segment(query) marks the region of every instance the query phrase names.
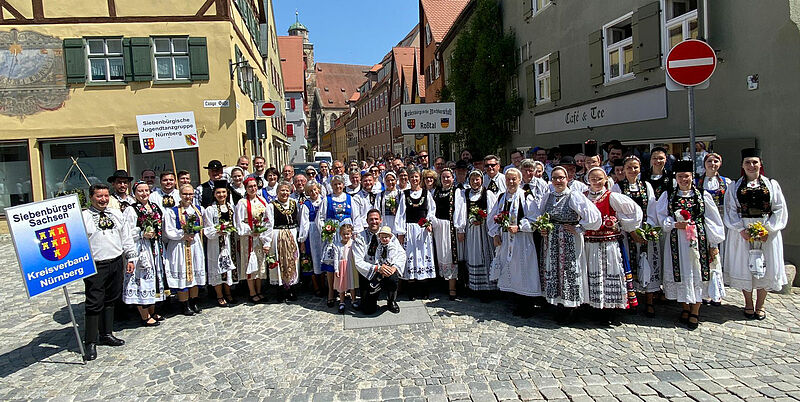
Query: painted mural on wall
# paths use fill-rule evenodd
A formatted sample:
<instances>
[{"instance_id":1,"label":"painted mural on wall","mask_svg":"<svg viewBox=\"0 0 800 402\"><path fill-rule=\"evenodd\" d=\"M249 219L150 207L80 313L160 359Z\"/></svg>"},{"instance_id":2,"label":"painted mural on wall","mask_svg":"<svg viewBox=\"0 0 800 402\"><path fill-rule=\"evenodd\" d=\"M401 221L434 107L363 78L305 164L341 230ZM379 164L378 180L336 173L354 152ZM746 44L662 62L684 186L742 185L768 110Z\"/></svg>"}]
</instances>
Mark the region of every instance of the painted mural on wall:
<instances>
[{"instance_id":1,"label":"painted mural on wall","mask_svg":"<svg viewBox=\"0 0 800 402\"><path fill-rule=\"evenodd\" d=\"M0 114L22 118L45 110L55 110L62 107L69 94L66 79L63 51L63 43L61 39L31 31L20 31L13 29L7 32L0 32Z\"/></svg>"}]
</instances>

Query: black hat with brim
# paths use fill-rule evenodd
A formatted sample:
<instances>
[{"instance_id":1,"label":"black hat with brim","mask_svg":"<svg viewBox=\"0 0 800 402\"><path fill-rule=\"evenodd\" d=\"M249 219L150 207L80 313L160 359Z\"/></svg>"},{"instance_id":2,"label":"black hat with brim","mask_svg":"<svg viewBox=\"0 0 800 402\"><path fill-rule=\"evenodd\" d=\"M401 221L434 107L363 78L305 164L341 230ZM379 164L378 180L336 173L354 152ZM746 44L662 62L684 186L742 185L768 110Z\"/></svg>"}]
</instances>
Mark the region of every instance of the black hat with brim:
<instances>
[{"instance_id":1,"label":"black hat with brim","mask_svg":"<svg viewBox=\"0 0 800 402\"><path fill-rule=\"evenodd\" d=\"M131 181L133 181L133 177L129 176L126 170L116 170L112 175L107 178L107 182L112 183L117 179L125 179L130 182Z\"/></svg>"},{"instance_id":2,"label":"black hat with brim","mask_svg":"<svg viewBox=\"0 0 800 402\"><path fill-rule=\"evenodd\" d=\"M572 156L564 156L559 160L558 165L559 166L576 166L576 162Z\"/></svg>"},{"instance_id":3,"label":"black hat with brim","mask_svg":"<svg viewBox=\"0 0 800 402\"><path fill-rule=\"evenodd\" d=\"M228 181L224 180L216 180L213 182L214 188L214 190L222 188L227 189L228 187Z\"/></svg>"},{"instance_id":4,"label":"black hat with brim","mask_svg":"<svg viewBox=\"0 0 800 402\"><path fill-rule=\"evenodd\" d=\"M227 165L222 164L219 160L211 160L208 164L204 169L212 170L213 169L221 169L225 167Z\"/></svg>"},{"instance_id":5,"label":"black hat with brim","mask_svg":"<svg viewBox=\"0 0 800 402\"><path fill-rule=\"evenodd\" d=\"M455 169L469 169L469 164L464 160L458 160L455 164Z\"/></svg>"}]
</instances>

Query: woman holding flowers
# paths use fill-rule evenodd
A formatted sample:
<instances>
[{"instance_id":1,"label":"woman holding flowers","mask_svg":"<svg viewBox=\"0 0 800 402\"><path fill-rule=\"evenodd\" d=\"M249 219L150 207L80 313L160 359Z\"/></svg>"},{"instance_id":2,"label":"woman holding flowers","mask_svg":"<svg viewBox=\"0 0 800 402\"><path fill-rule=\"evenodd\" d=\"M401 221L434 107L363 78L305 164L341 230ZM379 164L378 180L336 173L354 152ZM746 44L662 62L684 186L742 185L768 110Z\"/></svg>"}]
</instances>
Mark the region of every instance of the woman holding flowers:
<instances>
[{"instance_id":1,"label":"woman holding flowers","mask_svg":"<svg viewBox=\"0 0 800 402\"><path fill-rule=\"evenodd\" d=\"M548 216L549 222L537 224L544 240L542 248L543 255L540 266L542 272L544 296L549 303L559 306L556 316L557 321L564 322L572 320L574 309L584 302L584 279L586 275L586 261L583 231L588 230L598 230L602 223L602 217L597 207L582 194L571 191L568 187L567 170L562 167L555 167L551 173L552 187L542 200L542 212Z\"/></svg>"},{"instance_id":2,"label":"woman holding flowers","mask_svg":"<svg viewBox=\"0 0 800 402\"><path fill-rule=\"evenodd\" d=\"M710 283L721 280L721 268L718 262L718 244L724 240L725 236L723 223L712 196L694 186L692 161L678 161L673 164L677 185L674 191L662 194L658 201L657 208L658 220L665 233L664 268L664 278L663 285L665 297L682 303L683 310L680 316L680 322L685 323L691 331L698 327L700 306L703 298L707 297Z\"/></svg>"},{"instance_id":3,"label":"woman holding flowers","mask_svg":"<svg viewBox=\"0 0 800 402\"><path fill-rule=\"evenodd\" d=\"M274 258L267 260L274 260L273 266L269 267L270 284L278 286L278 301L283 301L285 297L292 301L297 299L293 286L299 282L299 252L298 239L301 243L307 236L307 232L301 231L299 206L296 200L289 198L294 188L290 182L282 181L277 186L277 198L267 205L266 212L268 230L265 245L266 253Z\"/></svg>"},{"instance_id":4,"label":"woman holding flowers","mask_svg":"<svg viewBox=\"0 0 800 402\"><path fill-rule=\"evenodd\" d=\"M365 214L366 210L362 213L359 208L360 204L353 199L350 194L345 192L345 180L343 176L337 175L330 180L331 193L327 195L321 205L316 222L322 238L322 250L326 250L333 242L339 242L338 226L346 219L354 222ZM328 284L328 298L327 303L328 307L333 307L335 303L335 288L334 284L336 268L331 264L323 262L320 269L327 274ZM354 231L358 232L359 225L354 225Z\"/></svg>"},{"instance_id":5,"label":"woman holding flowers","mask_svg":"<svg viewBox=\"0 0 800 402\"><path fill-rule=\"evenodd\" d=\"M235 251L232 247L231 237L235 235L235 212L233 206L229 202L229 187L226 180L218 180L213 182L214 188L214 203L203 210L203 232L207 239L208 282L216 290L217 304L221 307L231 306L234 302L230 286L238 283L240 273L235 265L233 257Z\"/></svg>"},{"instance_id":6,"label":"woman holding flowers","mask_svg":"<svg viewBox=\"0 0 800 402\"><path fill-rule=\"evenodd\" d=\"M431 221L436 217L436 206L429 191L421 186L421 173L417 170L409 170L409 177L410 188L401 193L396 220L396 226L398 241L403 244L408 256L404 273L402 278L410 283L417 281L435 278L436 271L433 259L433 242ZM427 297L427 291L421 291L412 285L408 290L409 299L414 299L418 295Z\"/></svg>"},{"instance_id":7,"label":"woman holding flowers","mask_svg":"<svg viewBox=\"0 0 800 402\"><path fill-rule=\"evenodd\" d=\"M267 224L265 212L267 203L265 199L260 196L257 180L253 177L249 177L243 181L247 195L240 200L236 207L234 223L240 238L240 270L242 270L247 281L249 292L249 299L251 303L258 303L266 298L261 291L261 279L268 278L265 266L265 245L267 237Z\"/></svg>"},{"instance_id":8,"label":"woman holding flowers","mask_svg":"<svg viewBox=\"0 0 800 402\"><path fill-rule=\"evenodd\" d=\"M744 313L747 318L763 320L767 317L764 308L767 291L777 291L788 283L784 265L782 231L787 226L788 214L786 204L781 188L777 182L764 176L760 150L752 148L742 150L742 160L743 176L730 186L725 195L725 224L729 230L725 252L727 283L733 288L743 290L745 305ZM755 288L757 293L754 305L752 292Z\"/></svg>"},{"instance_id":9,"label":"woman holding flowers","mask_svg":"<svg viewBox=\"0 0 800 402\"><path fill-rule=\"evenodd\" d=\"M399 204L400 192L397 188L397 176L393 171L388 171L385 176L384 179L385 190L378 196L378 208L381 212L381 216L383 217L383 224L390 227L393 233L396 233L396 216Z\"/></svg>"},{"instance_id":10,"label":"woman holding flowers","mask_svg":"<svg viewBox=\"0 0 800 402\"><path fill-rule=\"evenodd\" d=\"M435 188L432 194L436 209L435 215L432 221L434 243L440 276L448 281L449 295L449 300L456 300L456 283L458 276L458 261L455 222L459 220L464 220L457 212L457 205L463 204L463 192L457 190L454 186L454 175L451 169L443 168L440 175L441 185Z\"/></svg>"},{"instance_id":11,"label":"woman holding flowers","mask_svg":"<svg viewBox=\"0 0 800 402\"><path fill-rule=\"evenodd\" d=\"M623 233L623 244L626 251L632 273L634 287L637 292L644 293L646 304L645 315L649 317L655 317L654 296L660 290L662 282L662 267L660 229L657 224L656 207L657 200L652 184L641 179L641 162L637 156L628 156L623 162L625 178L613 185L612 192L620 193L632 199L642 210L643 216L638 230Z\"/></svg>"},{"instance_id":12,"label":"woman holding flowers","mask_svg":"<svg viewBox=\"0 0 800 402\"><path fill-rule=\"evenodd\" d=\"M541 296L542 294L537 257L533 235L534 229L532 224L540 214L535 200L519 187L523 176L518 169L512 167L505 174L506 192L500 195L489 214L488 233L493 239L493 243L497 250L492 266L492 276L498 278L497 285L501 291L512 292L520 296L514 315L531 316L533 304L529 298Z\"/></svg>"},{"instance_id":13,"label":"woman holding flowers","mask_svg":"<svg viewBox=\"0 0 800 402\"><path fill-rule=\"evenodd\" d=\"M480 292L480 300L484 302L488 301L488 293L497 289L496 280L490 279L490 268L494 251L494 246L488 234L487 219L496 202L496 195L483 187L483 173L479 170L472 170L468 176L469 188L465 189L462 201L457 207L457 215L460 219L456 220L455 224L459 240L465 242L466 260L469 278L468 285L471 290Z\"/></svg>"},{"instance_id":14,"label":"woman holding flowers","mask_svg":"<svg viewBox=\"0 0 800 402\"><path fill-rule=\"evenodd\" d=\"M137 248L139 258L133 271L125 273L123 285L122 299L125 304L136 305L144 326L158 326L163 317L155 313L155 303L159 302L164 300L166 286L161 254L162 254L161 244L162 218L160 208L149 201L150 189L146 182L140 181L133 185L132 189L136 203L130 208L126 208L124 214L126 224L131 228L131 233Z\"/></svg>"},{"instance_id":15,"label":"woman holding flowers","mask_svg":"<svg viewBox=\"0 0 800 402\"><path fill-rule=\"evenodd\" d=\"M189 316L202 312L197 303L199 287L206 284L205 258L202 241L201 232L203 228L202 212L194 203L194 188L189 184L184 184L179 187L181 200L179 204L165 211L164 220L164 234L167 240L164 255L165 270L169 287L177 291L179 302L183 303L183 314Z\"/></svg>"},{"instance_id":16,"label":"woman holding flowers","mask_svg":"<svg viewBox=\"0 0 800 402\"><path fill-rule=\"evenodd\" d=\"M587 230L584 234L587 265L586 273L588 286L584 290L584 299L590 306L600 309L623 309L632 308L638 305L629 266L623 257L621 247L622 234L634 232L643 219L643 211L635 201L625 195L607 190L607 175L601 167L595 167L586 172L590 187L586 195L602 214L602 224L598 230ZM611 314L604 314L604 319L610 322L616 321Z\"/></svg>"}]
</instances>

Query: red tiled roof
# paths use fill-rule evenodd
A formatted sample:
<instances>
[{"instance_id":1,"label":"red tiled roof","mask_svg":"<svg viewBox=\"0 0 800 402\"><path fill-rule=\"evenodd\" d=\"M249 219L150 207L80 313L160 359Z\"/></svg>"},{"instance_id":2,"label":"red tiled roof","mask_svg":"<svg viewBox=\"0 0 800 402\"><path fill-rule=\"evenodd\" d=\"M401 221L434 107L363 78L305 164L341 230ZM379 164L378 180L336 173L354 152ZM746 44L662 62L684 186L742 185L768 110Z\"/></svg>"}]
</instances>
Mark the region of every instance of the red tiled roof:
<instances>
[{"instance_id":1,"label":"red tiled roof","mask_svg":"<svg viewBox=\"0 0 800 402\"><path fill-rule=\"evenodd\" d=\"M420 49L416 47L415 56L415 64L417 69L416 73L418 90L418 94L420 98L425 98L426 91L425 84L425 80L423 70L424 72L424 67L420 65L421 61L421 56Z\"/></svg>"},{"instance_id":2,"label":"red tiled roof","mask_svg":"<svg viewBox=\"0 0 800 402\"><path fill-rule=\"evenodd\" d=\"M279 36L277 37L281 61L281 66L284 79L284 92L305 92L305 75L303 59L303 38L299 36Z\"/></svg>"},{"instance_id":3,"label":"red tiled roof","mask_svg":"<svg viewBox=\"0 0 800 402\"><path fill-rule=\"evenodd\" d=\"M412 93L414 76L414 69L413 65L404 65L402 68L403 81L405 85L405 91L410 94ZM401 101L402 103L402 98Z\"/></svg>"},{"instance_id":4,"label":"red tiled roof","mask_svg":"<svg viewBox=\"0 0 800 402\"><path fill-rule=\"evenodd\" d=\"M406 66L413 66L415 54L418 48L410 47L394 47L392 50L394 58L396 71L398 78L403 71L402 69Z\"/></svg>"},{"instance_id":5,"label":"red tiled roof","mask_svg":"<svg viewBox=\"0 0 800 402\"><path fill-rule=\"evenodd\" d=\"M357 92L358 87L364 82L364 75L371 67L371 66L328 63L316 63L316 74L317 88L319 92L320 102L322 108L346 108L348 100L353 92Z\"/></svg>"},{"instance_id":6,"label":"red tiled roof","mask_svg":"<svg viewBox=\"0 0 800 402\"><path fill-rule=\"evenodd\" d=\"M430 25L434 41L438 43L444 38L461 12L470 0L420 0L421 7ZM424 35L424 27L422 27L422 35Z\"/></svg>"},{"instance_id":7,"label":"red tiled roof","mask_svg":"<svg viewBox=\"0 0 800 402\"><path fill-rule=\"evenodd\" d=\"M381 69L382 65L383 64L378 63L378 64L373 65L369 71L372 72L377 72Z\"/></svg>"},{"instance_id":8,"label":"red tiled roof","mask_svg":"<svg viewBox=\"0 0 800 402\"><path fill-rule=\"evenodd\" d=\"M357 102L360 98L360 93L357 91L353 93L353 94L349 99L350 102Z\"/></svg>"}]
</instances>

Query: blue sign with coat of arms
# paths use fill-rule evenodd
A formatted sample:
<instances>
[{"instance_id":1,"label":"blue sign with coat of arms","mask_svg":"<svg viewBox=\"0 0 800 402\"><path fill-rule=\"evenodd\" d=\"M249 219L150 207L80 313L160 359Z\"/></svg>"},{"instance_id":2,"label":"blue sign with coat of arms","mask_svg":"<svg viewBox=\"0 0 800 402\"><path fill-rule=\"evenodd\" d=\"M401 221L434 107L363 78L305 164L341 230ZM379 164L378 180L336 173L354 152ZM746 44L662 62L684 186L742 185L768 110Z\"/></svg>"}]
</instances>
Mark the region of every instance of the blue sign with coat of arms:
<instances>
[{"instance_id":1,"label":"blue sign with coat of arms","mask_svg":"<svg viewBox=\"0 0 800 402\"><path fill-rule=\"evenodd\" d=\"M74 194L42 201L6 208L7 220L14 244L28 297L32 297L64 286L70 283L95 274L96 270L84 224L78 197Z\"/></svg>"}]
</instances>

